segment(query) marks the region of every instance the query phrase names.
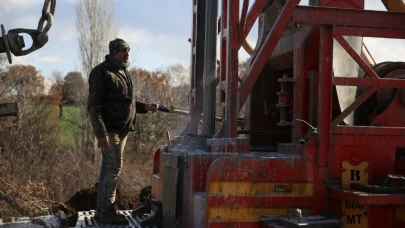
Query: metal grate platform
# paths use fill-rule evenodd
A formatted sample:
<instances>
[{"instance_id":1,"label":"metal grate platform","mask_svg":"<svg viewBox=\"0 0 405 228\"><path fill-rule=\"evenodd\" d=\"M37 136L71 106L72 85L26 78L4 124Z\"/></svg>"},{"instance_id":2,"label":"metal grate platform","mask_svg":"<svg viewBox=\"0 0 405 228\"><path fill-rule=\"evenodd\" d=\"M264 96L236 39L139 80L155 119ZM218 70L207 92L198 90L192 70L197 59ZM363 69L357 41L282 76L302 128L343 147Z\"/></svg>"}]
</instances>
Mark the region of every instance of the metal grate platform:
<instances>
[{"instance_id":1,"label":"metal grate platform","mask_svg":"<svg viewBox=\"0 0 405 228\"><path fill-rule=\"evenodd\" d=\"M89 211L84 211L78 212L78 220L75 227L76 228L90 227L95 228L141 228L140 223L139 221L141 221L146 218L150 216L150 214L146 214L140 217L136 215L135 219L132 215L132 210L117 211L117 213L124 214L129 222L129 225L125 226L111 226L99 224L98 225L94 218L95 212L94 210ZM141 226L143 227L142 228L159 228L157 227Z\"/></svg>"}]
</instances>

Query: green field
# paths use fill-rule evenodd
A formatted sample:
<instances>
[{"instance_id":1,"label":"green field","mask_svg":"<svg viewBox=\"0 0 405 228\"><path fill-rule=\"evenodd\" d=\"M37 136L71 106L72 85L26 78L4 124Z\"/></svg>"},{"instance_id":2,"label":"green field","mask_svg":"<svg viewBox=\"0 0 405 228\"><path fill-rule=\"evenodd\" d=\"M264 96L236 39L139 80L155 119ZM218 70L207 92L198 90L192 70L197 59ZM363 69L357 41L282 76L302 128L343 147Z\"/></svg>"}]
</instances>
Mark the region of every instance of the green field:
<instances>
[{"instance_id":1,"label":"green field","mask_svg":"<svg viewBox=\"0 0 405 228\"><path fill-rule=\"evenodd\" d=\"M68 105L63 105L63 115L60 122L59 133L61 137L61 143L64 145L70 144L74 141L79 140L81 139L82 131L82 120L81 116L80 109L78 106ZM83 112L87 112L86 108L85 110L84 108Z\"/></svg>"}]
</instances>

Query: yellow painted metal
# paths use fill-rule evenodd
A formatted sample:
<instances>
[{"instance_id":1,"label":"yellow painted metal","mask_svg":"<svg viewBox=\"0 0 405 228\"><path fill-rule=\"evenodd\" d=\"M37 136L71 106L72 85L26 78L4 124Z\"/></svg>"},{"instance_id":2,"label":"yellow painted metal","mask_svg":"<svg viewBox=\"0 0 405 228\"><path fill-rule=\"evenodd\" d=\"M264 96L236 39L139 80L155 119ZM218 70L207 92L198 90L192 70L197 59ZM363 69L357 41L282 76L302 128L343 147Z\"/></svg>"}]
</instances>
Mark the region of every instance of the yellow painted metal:
<instances>
[{"instance_id":1,"label":"yellow painted metal","mask_svg":"<svg viewBox=\"0 0 405 228\"><path fill-rule=\"evenodd\" d=\"M388 11L397 12L405 12L405 0L382 0L383 4L384 4Z\"/></svg>"},{"instance_id":2,"label":"yellow painted metal","mask_svg":"<svg viewBox=\"0 0 405 228\"><path fill-rule=\"evenodd\" d=\"M363 162L356 166L351 165L349 162L343 160L342 165L343 171L341 176L342 186L343 189L350 189L350 184L354 183L361 184L368 184L368 174L367 170L368 166L368 162Z\"/></svg>"},{"instance_id":3,"label":"yellow painted metal","mask_svg":"<svg viewBox=\"0 0 405 228\"><path fill-rule=\"evenodd\" d=\"M245 208L241 208L225 207L227 208L219 207L213 207L209 209L208 218L208 222L249 222L260 221L260 218L267 216L287 216L287 208L255 208L251 207ZM312 211L308 208L303 208L302 211L303 215L309 215Z\"/></svg>"},{"instance_id":4,"label":"yellow painted metal","mask_svg":"<svg viewBox=\"0 0 405 228\"><path fill-rule=\"evenodd\" d=\"M400 220L405 221L405 206L399 206L395 208L395 218Z\"/></svg>"},{"instance_id":5,"label":"yellow painted metal","mask_svg":"<svg viewBox=\"0 0 405 228\"><path fill-rule=\"evenodd\" d=\"M364 205L348 201L341 201L341 211L342 209L341 219L344 228L368 228L368 218L367 214L368 210L368 205ZM368 166L368 162L363 162L356 166L352 165L348 161L343 161L342 164L343 171L341 176L342 188L345 189L350 189L350 185L353 183L362 184L368 184L368 171L367 173Z\"/></svg>"},{"instance_id":6,"label":"yellow painted metal","mask_svg":"<svg viewBox=\"0 0 405 228\"><path fill-rule=\"evenodd\" d=\"M254 49L248 40L246 39L242 44L242 46L246 52L250 55L252 55L254 51Z\"/></svg>"},{"instance_id":7,"label":"yellow painted metal","mask_svg":"<svg viewBox=\"0 0 405 228\"><path fill-rule=\"evenodd\" d=\"M218 181L216 182L211 182L209 185L208 195L211 196L274 196L312 196L313 192L313 183L294 183L282 182L284 183L265 182L261 183L259 182L253 183L255 182L229 181ZM276 190L287 185L291 185L291 192L276 191Z\"/></svg>"},{"instance_id":8,"label":"yellow painted metal","mask_svg":"<svg viewBox=\"0 0 405 228\"><path fill-rule=\"evenodd\" d=\"M355 203L347 201L342 201L341 204L342 213L341 215L341 219L344 228L367 228L368 226L368 215L367 217L368 206Z\"/></svg>"},{"instance_id":9,"label":"yellow painted metal","mask_svg":"<svg viewBox=\"0 0 405 228\"><path fill-rule=\"evenodd\" d=\"M362 49L361 56L364 60L369 66L373 66L377 63L376 62L372 56L370 52L364 42L363 43Z\"/></svg>"},{"instance_id":10,"label":"yellow painted metal","mask_svg":"<svg viewBox=\"0 0 405 228\"><path fill-rule=\"evenodd\" d=\"M287 216L287 208L252 208L254 207L248 208L238 208L234 207L234 208L229 207L225 208L217 207L211 207L209 211L208 217L209 221L228 222L240 222L259 221L261 217L272 215Z\"/></svg>"}]
</instances>

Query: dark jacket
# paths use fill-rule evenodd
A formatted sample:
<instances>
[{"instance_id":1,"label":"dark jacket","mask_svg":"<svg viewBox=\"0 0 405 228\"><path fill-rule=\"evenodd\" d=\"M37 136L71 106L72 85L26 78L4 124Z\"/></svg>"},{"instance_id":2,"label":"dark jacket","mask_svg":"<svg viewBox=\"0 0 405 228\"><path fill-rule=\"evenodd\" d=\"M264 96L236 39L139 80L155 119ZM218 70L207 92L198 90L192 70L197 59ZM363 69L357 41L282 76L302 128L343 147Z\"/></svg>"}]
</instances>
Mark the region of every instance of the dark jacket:
<instances>
[{"instance_id":1,"label":"dark jacket","mask_svg":"<svg viewBox=\"0 0 405 228\"><path fill-rule=\"evenodd\" d=\"M147 113L144 103L136 102L132 80L128 71L116 63L108 54L105 61L95 67L91 72L89 76L89 85L88 108L94 132L97 138L99 138L107 136L107 132L111 132L134 131L134 129L136 118L136 113Z\"/></svg>"}]
</instances>

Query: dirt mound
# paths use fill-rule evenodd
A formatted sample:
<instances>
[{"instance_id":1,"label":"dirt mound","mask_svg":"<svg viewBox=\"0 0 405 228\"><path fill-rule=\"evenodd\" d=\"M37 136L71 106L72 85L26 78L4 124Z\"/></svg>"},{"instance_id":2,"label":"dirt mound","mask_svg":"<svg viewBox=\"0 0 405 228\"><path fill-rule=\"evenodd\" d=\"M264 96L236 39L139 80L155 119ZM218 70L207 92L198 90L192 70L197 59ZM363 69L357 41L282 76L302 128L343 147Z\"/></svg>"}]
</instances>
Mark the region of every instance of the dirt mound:
<instances>
[{"instance_id":1,"label":"dirt mound","mask_svg":"<svg viewBox=\"0 0 405 228\"><path fill-rule=\"evenodd\" d=\"M84 189L79 191L63 205L58 206L53 208L53 211L56 215L60 209L63 211L68 219L68 226L71 227L76 225L77 219L77 211L84 211L95 210L96 206L97 192L97 183L93 187L88 189ZM116 193L116 201L115 205L117 210L128 210L137 208L140 204L140 197L143 198L145 193L145 189L150 188L148 187L141 190L140 196L136 196L128 194L122 189L118 185Z\"/></svg>"}]
</instances>

